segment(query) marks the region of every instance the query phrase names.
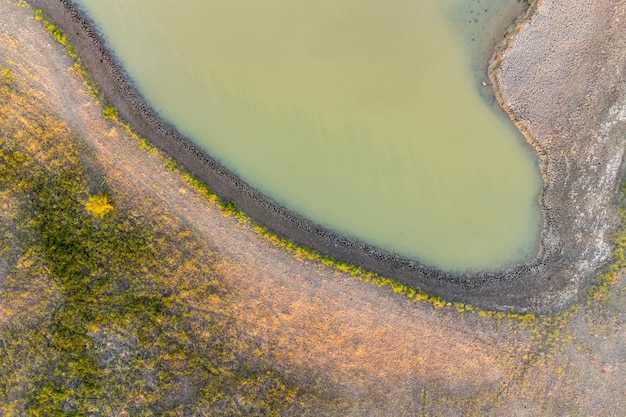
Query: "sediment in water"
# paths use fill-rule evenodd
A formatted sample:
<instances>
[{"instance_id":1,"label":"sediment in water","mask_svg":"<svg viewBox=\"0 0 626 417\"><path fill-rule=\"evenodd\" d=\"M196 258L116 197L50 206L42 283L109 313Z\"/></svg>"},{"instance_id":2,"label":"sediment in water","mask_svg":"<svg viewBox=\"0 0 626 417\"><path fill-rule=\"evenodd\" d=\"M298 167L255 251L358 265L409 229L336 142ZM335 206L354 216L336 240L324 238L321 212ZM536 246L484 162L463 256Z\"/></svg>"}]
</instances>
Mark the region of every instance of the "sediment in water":
<instances>
[{"instance_id":1,"label":"sediment in water","mask_svg":"<svg viewBox=\"0 0 626 417\"><path fill-rule=\"evenodd\" d=\"M108 102L114 106L123 120L173 157L223 198L233 200L244 212L276 233L334 258L357 265L453 301L461 301L487 308L524 311L547 311L562 308L576 300L582 286L590 282L599 268L606 263L610 255L609 236L617 222L614 203L624 150L623 135L626 130L626 108L626 91L621 74L615 71L598 76L601 68L623 68L626 63L626 42L626 32L612 22L622 11L610 1L597 1L590 5L573 4L565 0L538 0L522 22L518 22L495 57L490 69L498 100L512 120L539 153L544 184L541 202L544 221L541 250L536 259L501 270L469 274L444 272L332 232L280 206L242 181L157 116L156 112L145 102L106 45L90 20L68 0L29 0L64 30L69 42L73 44ZM544 81L554 70L556 65L563 74L550 84ZM582 32L571 21L581 22L580 13L589 19ZM591 63L581 75L580 65L564 66L575 58L578 63ZM582 44L571 44L567 34L577 37L588 36ZM549 106L556 97L560 107L556 113ZM556 117L564 118L568 123L554 123ZM549 64L542 61L546 56L550 57Z\"/></svg>"}]
</instances>

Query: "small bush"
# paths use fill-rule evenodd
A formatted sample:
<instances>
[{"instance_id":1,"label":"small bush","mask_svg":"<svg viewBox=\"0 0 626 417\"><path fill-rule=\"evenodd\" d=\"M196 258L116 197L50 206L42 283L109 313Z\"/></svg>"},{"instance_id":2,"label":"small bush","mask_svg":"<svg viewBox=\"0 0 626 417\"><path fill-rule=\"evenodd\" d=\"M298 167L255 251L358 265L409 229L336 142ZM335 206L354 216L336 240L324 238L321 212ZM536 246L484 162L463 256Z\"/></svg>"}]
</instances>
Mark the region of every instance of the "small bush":
<instances>
[{"instance_id":1,"label":"small bush","mask_svg":"<svg viewBox=\"0 0 626 417\"><path fill-rule=\"evenodd\" d=\"M85 206L87 210L97 217L103 218L107 214L113 211L114 207L110 202L108 196L100 194L89 197L87 201Z\"/></svg>"},{"instance_id":2,"label":"small bush","mask_svg":"<svg viewBox=\"0 0 626 417\"><path fill-rule=\"evenodd\" d=\"M117 120L118 118L117 112L115 108L111 105L105 104L103 107L103 115L106 119Z\"/></svg>"},{"instance_id":3,"label":"small bush","mask_svg":"<svg viewBox=\"0 0 626 417\"><path fill-rule=\"evenodd\" d=\"M12 82L14 75L13 71L8 68L4 68L0 69L0 82L8 84Z\"/></svg>"}]
</instances>

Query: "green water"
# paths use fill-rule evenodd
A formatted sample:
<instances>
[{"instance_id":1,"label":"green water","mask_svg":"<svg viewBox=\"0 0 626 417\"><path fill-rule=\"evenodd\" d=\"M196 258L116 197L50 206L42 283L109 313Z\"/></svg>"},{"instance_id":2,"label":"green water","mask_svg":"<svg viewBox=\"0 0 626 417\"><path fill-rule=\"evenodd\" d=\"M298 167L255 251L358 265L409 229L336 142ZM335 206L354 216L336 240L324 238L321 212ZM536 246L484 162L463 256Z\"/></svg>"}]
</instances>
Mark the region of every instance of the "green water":
<instances>
[{"instance_id":1,"label":"green water","mask_svg":"<svg viewBox=\"0 0 626 417\"><path fill-rule=\"evenodd\" d=\"M540 220L536 199L540 188L537 162L509 122L482 99L476 75L472 70L471 14L483 7L474 0L219 0L156 1L152 0L81 0L81 4L98 25L138 87L156 109L167 120L247 182L284 205L329 228L395 252L447 270L492 269L536 254Z\"/></svg>"}]
</instances>

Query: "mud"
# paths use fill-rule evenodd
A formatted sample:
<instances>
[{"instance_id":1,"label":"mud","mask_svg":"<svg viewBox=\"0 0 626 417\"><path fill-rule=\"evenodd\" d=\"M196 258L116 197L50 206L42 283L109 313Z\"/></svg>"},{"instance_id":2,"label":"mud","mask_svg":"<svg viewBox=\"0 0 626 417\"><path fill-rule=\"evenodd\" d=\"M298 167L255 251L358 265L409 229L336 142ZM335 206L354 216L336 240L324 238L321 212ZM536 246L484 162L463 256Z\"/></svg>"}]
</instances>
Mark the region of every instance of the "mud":
<instances>
[{"instance_id":1,"label":"mud","mask_svg":"<svg viewBox=\"0 0 626 417\"><path fill-rule=\"evenodd\" d=\"M626 19L624 1L598 0L577 4L564 0L539 0L530 8L527 17L517 24L492 60L490 75L498 101L538 153L544 182L541 201L544 222L541 250L535 260L501 270L470 274L445 273L389 252L335 234L282 207L243 182L161 119L142 98L90 21L68 0L30 0L31 5L39 8L66 33L68 41L75 46L105 98L136 131L172 156L223 198L233 200L244 212L276 233L337 259L357 265L453 301L461 301L491 309L526 311L550 311L563 308L577 300L596 273L610 258L610 235L618 220L614 201L622 175L626 122L626 85L622 72L626 63L626 29L618 23Z\"/></svg>"}]
</instances>

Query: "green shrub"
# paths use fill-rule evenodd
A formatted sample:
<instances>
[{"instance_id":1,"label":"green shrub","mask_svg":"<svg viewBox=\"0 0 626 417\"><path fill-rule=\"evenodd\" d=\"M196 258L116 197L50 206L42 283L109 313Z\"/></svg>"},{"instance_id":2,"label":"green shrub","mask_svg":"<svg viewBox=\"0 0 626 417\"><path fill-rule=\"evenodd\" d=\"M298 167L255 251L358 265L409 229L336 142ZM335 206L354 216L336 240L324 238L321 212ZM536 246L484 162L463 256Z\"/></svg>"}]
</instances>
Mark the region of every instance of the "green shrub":
<instances>
[{"instance_id":1,"label":"green shrub","mask_svg":"<svg viewBox=\"0 0 626 417\"><path fill-rule=\"evenodd\" d=\"M115 108L108 104L104 104L102 112L103 116L107 119L118 120L118 117L117 112Z\"/></svg>"}]
</instances>

